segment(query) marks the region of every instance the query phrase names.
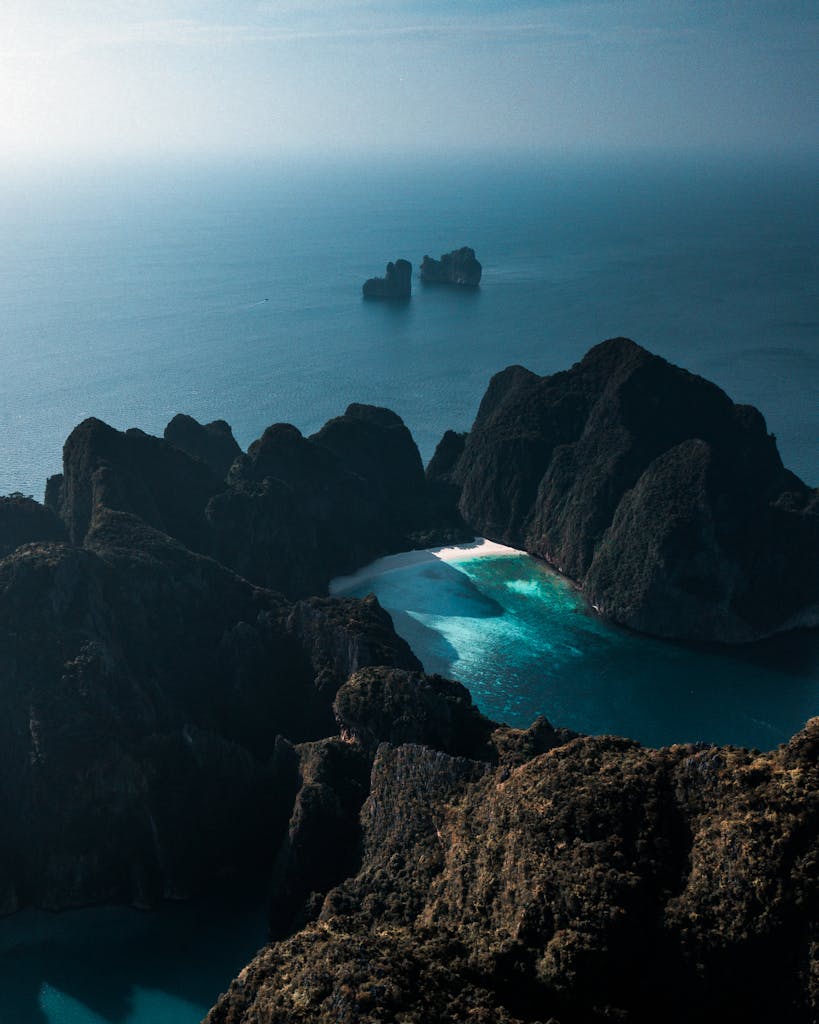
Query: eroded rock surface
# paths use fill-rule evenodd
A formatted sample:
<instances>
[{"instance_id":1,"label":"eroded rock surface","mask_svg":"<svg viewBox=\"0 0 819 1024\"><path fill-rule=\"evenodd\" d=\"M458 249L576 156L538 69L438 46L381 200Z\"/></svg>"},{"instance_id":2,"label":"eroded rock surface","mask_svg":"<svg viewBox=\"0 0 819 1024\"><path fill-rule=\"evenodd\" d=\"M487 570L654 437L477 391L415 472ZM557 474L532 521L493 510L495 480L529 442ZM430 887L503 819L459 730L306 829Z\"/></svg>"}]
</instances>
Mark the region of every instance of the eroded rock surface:
<instances>
[{"instance_id":1,"label":"eroded rock surface","mask_svg":"<svg viewBox=\"0 0 819 1024\"><path fill-rule=\"evenodd\" d=\"M266 1024L283 1021L520 1022L634 1021L716 1019L812 1021L818 1009L817 910L819 720L814 720L786 746L770 754L686 745L651 751L622 738L576 738L513 767L460 758L419 746L381 746L375 759L369 796L362 809L362 862L358 874L329 893L316 920L292 937L263 949L207 1017L208 1024Z\"/></svg>"},{"instance_id":2,"label":"eroded rock surface","mask_svg":"<svg viewBox=\"0 0 819 1024\"><path fill-rule=\"evenodd\" d=\"M570 370L541 378L521 367L510 367L493 377L457 463L446 471L446 478L461 485L460 510L467 523L478 533L542 557L583 586L588 600L607 616L630 627L661 636L733 642L749 641L797 625L819 624L819 521L815 493L784 467L761 414L750 406L735 405L718 387L663 360L624 338L600 343Z\"/></svg>"}]
</instances>

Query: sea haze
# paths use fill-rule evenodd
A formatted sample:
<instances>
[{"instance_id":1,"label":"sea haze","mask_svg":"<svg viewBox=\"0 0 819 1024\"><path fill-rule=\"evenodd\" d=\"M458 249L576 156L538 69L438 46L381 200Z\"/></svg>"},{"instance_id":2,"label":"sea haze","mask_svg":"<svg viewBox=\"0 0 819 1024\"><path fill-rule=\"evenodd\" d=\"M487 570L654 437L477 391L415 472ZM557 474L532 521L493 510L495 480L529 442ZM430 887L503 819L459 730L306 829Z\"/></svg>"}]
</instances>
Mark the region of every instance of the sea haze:
<instances>
[{"instance_id":1,"label":"sea haze","mask_svg":"<svg viewBox=\"0 0 819 1024\"><path fill-rule=\"evenodd\" d=\"M784 461L811 484L819 484L819 315L818 288L819 177L814 166L717 162L690 157L685 160L456 160L329 164L285 162L267 166L182 166L6 171L0 183L0 354L0 494L15 490L41 497L46 476L59 470L62 442L86 415L159 433L175 412L229 420L244 447L274 421L291 421L309 433L354 400L387 405L403 415L427 460L444 428L468 429L491 374L513 362L543 374L565 368L600 340L620 333L723 386L734 399L758 405L778 440ZM361 283L400 255L414 262L464 244L473 245L485 268L480 291L460 294L415 285L412 301L402 308L361 301Z\"/></svg>"}]
</instances>

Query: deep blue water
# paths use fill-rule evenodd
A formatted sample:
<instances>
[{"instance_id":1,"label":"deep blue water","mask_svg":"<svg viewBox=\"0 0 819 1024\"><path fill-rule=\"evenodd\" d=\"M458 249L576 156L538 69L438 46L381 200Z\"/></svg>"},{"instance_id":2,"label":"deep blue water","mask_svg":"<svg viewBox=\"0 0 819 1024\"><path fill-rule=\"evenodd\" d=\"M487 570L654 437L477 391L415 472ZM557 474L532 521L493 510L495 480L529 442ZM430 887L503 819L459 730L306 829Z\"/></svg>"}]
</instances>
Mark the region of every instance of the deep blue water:
<instances>
[{"instance_id":1,"label":"deep blue water","mask_svg":"<svg viewBox=\"0 0 819 1024\"><path fill-rule=\"evenodd\" d=\"M744 648L693 647L659 641L616 628L589 611L577 589L534 557L516 555L443 562L434 558L381 573L338 592L360 597L374 591L427 670L463 681L484 714L514 726L527 727L539 713L555 724L586 733L627 735L649 745L702 741L769 749L786 740L810 717L819 713L819 633L793 633Z\"/></svg>"},{"instance_id":2,"label":"deep blue water","mask_svg":"<svg viewBox=\"0 0 819 1024\"><path fill-rule=\"evenodd\" d=\"M244 447L274 421L292 421L308 433L355 400L387 405L403 415L427 460L445 428L468 429L491 374L513 362L543 373L564 369L605 337L623 334L723 386L734 399L758 405L778 438L785 463L814 485L819 482L819 175L815 166L711 163L703 159L685 161L471 161L200 167L184 166L0 171L0 493L18 490L41 497L46 476L59 470L62 443L75 424L88 415L158 433L175 412L228 420ZM412 621L428 665L467 678L479 704L494 715L524 724L538 710L564 725L652 737L731 739L741 733L761 747L777 742L816 705L815 649L778 647L732 655L699 653L617 633L573 607L574 594L528 568L509 580L487 562L408 582L398 626ZM262 910L171 908L151 917L112 909L52 916L25 914L0 922L0 1024L193 1024L262 939ZM472 244L485 267L481 291L464 295L416 287L412 302L399 308L362 302L360 284L398 256L412 260ZM476 656L474 624L497 647L494 662ZM561 628L539 633L543 607L558 607ZM719 677L726 688L717 695L709 682Z\"/></svg>"},{"instance_id":3,"label":"deep blue water","mask_svg":"<svg viewBox=\"0 0 819 1024\"><path fill-rule=\"evenodd\" d=\"M355 400L387 405L402 414L427 459L445 428L468 429L491 374L515 361L543 373L565 368L602 339L622 333L723 386L734 399L758 404L779 440L785 462L812 484L819 484L819 168L802 166L557 161L523 166L443 160L437 164L282 165L263 167L141 167L0 175L0 494L14 489L41 496L45 477L59 469L62 442L85 415L158 433L175 412L228 419L244 447L272 422L287 420L310 432ZM465 295L417 286L410 305L398 308L361 301L360 283L400 255L419 260L463 244L472 245L485 266L481 291Z\"/></svg>"}]
</instances>

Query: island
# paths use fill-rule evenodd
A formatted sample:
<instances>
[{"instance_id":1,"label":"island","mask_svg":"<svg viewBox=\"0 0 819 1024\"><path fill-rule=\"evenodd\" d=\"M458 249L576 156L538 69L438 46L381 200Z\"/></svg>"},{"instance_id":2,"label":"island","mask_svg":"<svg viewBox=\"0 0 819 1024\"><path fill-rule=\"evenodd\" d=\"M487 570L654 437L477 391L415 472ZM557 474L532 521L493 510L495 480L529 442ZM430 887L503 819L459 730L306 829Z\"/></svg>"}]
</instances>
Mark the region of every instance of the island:
<instances>
[{"instance_id":1,"label":"island","mask_svg":"<svg viewBox=\"0 0 819 1024\"><path fill-rule=\"evenodd\" d=\"M364 297L370 299L405 300L411 297L412 264L405 259L399 259L394 262L389 262L386 267L385 277L374 277L367 280L362 287Z\"/></svg>"},{"instance_id":2,"label":"island","mask_svg":"<svg viewBox=\"0 0 819 1024\"><path fill-rule=\"evenodd\" d=\"M441 256L440 260L436 260L427 255L423 257L420 269L420 280L426 284L439 284L450 285L462 288L477 288L481 280L482 266L476 258L474 250L468 247L463 247Z\"/></svg>"}]
</instances>

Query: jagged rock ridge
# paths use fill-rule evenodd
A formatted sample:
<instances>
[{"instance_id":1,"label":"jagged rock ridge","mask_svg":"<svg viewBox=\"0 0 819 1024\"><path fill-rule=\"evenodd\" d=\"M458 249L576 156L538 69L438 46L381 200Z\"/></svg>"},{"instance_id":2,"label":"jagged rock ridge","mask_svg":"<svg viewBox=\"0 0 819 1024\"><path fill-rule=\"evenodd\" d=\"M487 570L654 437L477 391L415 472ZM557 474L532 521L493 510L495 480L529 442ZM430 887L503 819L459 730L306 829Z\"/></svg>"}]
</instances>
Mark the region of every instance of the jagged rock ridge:
<instances>
[{"instance_id":1,"label":"jagged rock ridge","mask_svg":"<svg viewBox=\"0 0 819 1024\"><path fill-rule=\"evenodd\" d=\"M435 528L418 451L400 419L389 411L355 404L309 439L285 424L271 428L246 454L238 453L227 424L201 425L177 416L166 431L173 442L133 430L120 432L93 418L79 425L65 443L63 474L48 481L47 508L19 495L0 500L0 668L2 675L0 730L0 914L31 904L55 909L96 902L154 903L164 897L189 896L215 877L271 865L303 785L288 749L319 741L335 732L332 701L349 674L367 665L421 667L374 599L362 602L315 597L331 576Z\"/></svg>"},{"instance_id":2,"label":"jagged rock ridge","mask_svg":"<svg viewBox=\"0 0 819 1024\"><path fill-rule=\"evenodd\" d=\"M434 1022L574 1022L721 1019L813 1021L819 1005L819 974L817 917L819 838L819 719L787 745L769 754L692 744L651 751L625 739L555 736L540 748L520 736L511 743L487 722L484 760L474 760L419 745L379 746L361 815L362 857L359 871L310 908L316 919L296 934L263 949L211 1011L206 1024L272 1024L279 1021ZM394 692L384 706L396 710Z\"/></svg>"}]
</instances>

